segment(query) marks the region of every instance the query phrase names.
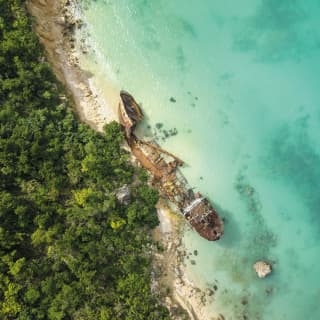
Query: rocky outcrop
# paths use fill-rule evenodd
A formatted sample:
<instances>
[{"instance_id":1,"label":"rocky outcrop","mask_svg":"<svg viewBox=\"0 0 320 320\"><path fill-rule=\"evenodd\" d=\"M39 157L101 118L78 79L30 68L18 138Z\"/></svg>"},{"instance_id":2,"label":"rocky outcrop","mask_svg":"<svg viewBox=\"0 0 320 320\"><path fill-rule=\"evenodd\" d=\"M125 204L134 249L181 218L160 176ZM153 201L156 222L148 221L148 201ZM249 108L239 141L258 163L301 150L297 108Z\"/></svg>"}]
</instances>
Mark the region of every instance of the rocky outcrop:
<instances>
[{"instance_id":1,"label":"rocky outcrop","mask_svg":"<svg viewBox=\"0 0 320 320\"><path fill-rule=\"evenodd\" d=\"M259 278L264 278L272 272L272 266L268 263L264 261L257 261L254 265L253 267L257 274Z\"/></svg>"},{"instance_id":2,"label":"rocky outcrop","mask_svg":"<svg viewBox=\"0 0 320 320\"><path fill-rule=\"evenodd\" d=\"M118 200L121 204L127 205L130 204L131 199L131 195L129 187L126 185L125 185L117 190L116 191L116 196Z\"/></svg>"}]
</instances>

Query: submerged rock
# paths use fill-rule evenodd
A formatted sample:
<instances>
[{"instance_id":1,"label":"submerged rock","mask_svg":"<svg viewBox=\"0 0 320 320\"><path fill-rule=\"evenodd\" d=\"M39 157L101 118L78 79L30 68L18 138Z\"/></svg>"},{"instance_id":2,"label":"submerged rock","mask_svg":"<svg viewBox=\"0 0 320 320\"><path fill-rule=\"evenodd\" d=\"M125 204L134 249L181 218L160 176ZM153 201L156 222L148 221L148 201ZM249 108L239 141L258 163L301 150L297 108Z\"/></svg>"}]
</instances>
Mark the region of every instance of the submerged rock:
<instances>
[{"instance_id":1,"label":"submerged rock","mask_svg":"<svg viewBox=\"0 0 320 320\"><path fill-rule=\"evenodd\" d=\"M208 288L207 289L206 287L205 292L207 296L211 296L214 295L214 291L212 289Z\"/></svg>"},{"instance_id":2,"label":"submerged rock","mask_svg":"<svg viewBox=\"0 0 320 320\"><path fill-rule=\"evenodd\" d=\"M264 278L272 272L272 266L268 263L264 261L257 261L254 265L253 267L257 274L259 278Z\"/></svg>"},{"instance_id":3,"label":"submerged rock","mask_svg":"<svg viewBox=\"0 0 320 320\"><path fill-rule=\"evenodd\" d=\"M131 195L129 187L126 185L124 185L124 186L118 189L117 189L115 194L118 200L121 204L128 205L130 203L131 199Z\"/></svg>"}]
</instances>

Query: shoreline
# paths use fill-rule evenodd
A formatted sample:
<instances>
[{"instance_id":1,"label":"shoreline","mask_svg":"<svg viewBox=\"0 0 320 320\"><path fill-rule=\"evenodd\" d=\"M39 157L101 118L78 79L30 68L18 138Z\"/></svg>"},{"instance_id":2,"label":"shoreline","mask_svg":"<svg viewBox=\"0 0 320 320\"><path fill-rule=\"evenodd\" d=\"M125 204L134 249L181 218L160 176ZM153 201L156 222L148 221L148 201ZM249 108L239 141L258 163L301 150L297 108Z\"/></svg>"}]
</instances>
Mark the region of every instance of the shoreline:
<instances>
[{"instance_id":1,"label":"shoreline","mask_svg":"<svg viewBox=\"0 0 320 320\"><path fill-rule=\"evenodd\" d=\"M117 115L116 111L112 106L120 100L114 88L110 88L109 101L105 101L99 94L99 90L95 87L90 79L90 75L80 68L78 54L74 45L73 33L75 28L81 28L81 21L72 16L71 9L71 3L67 0L28 0L27 5L29 13L36 18L35 29L41 43L45 49L47 58L53 69L55 74L60 82L64 85L73 101L75 110L81 120L94 129L101 132L105 124L117 119Z\"/></svg>"},{"instance_id":2,"label":"shoreline","mask_svg":"<svg viewBox=\"0 0 320 320\"><path fill-rule=\"evenodd\" d=\"M176 214L169 206L166 200L160 200L158 207L158 215L160 223L158 227L154 230L154 239L159 241L164 248L163 254L156 254L154 262L155 266L162 273L159 278L154 281L159 290L169 288L171 294L164 294L164 301L173 319L181 319L176 313L176 304L186 311L190 320L224 320L223 315L219 314L212 315L207 314L206 307L208 303L212 302L214 298L215 290L209 288L201 289L196 286L193 282L188 279L185 273L186 264L185 259L189 257L185 247L183 246L181 236L185 229L188 225L182 216Z\"/></svg>"},{"instance_id":3,"label":"shoreline","mask_svg":"<svg viewBox=\"0 0 320 320\"><path fill-rule=\"evenodd\" d=\"M101 132L105 124L114 120L118 122L116 109L120 100L119 93L111 87L107 102L99 94L99 90L93 84L85 70L80 69L78 54L82 53L75 50L73 33L75 28L81 28L81 21L72 16L72 4L67 0L29 0L27 4L29 13L36 18L35 29L46 52L47 58L60 82L65 86L74 104L75 111L79 116L80 120L86 123L94 129ZM158 291L169 289L170 293L163 293L163 302L169 310L173 319L182 319L179 314L179 306L186 311L191 320L224 320L223 315L214 316L205 314L205 303L214 297L211 289L201 290L188 280L184 273L184 259L186 253L181 241L182 228L186 225L185 220L169 208L166 201L162 199L159 203L157 209L160 225L154 230L154 235L164 247L164 252L155 254L154 261L154 267L164 272L155 277L153 285Z\"/></svg>"}]
</instances>

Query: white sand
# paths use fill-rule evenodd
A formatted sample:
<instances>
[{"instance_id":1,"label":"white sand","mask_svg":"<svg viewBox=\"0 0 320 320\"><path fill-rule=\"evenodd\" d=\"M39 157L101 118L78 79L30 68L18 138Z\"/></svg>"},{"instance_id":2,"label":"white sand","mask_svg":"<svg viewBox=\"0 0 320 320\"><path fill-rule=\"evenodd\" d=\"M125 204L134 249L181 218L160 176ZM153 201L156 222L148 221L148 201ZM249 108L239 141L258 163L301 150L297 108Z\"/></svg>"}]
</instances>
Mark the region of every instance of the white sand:
<instances>
[{"instance_id":1,"label":"white sand","mask_svg":"<svg viewBox=\"0 0 320 320\"><path fill-rule=\"evenodd\" d=\"M81 53L76 51L71 45L72 34L64 32L68 23L76 23L76 21L69 12L64 0L29 0L28 4L28 8L31 14L36 17L36 25L35 27L40 39L46 50L48 60L52 65L56 75L60 81L64 84L74 100L76 110L81 120L100 132L105 124L114 120L117 121L117 116L116 112L119 101L119 93L113 88L107 88L108 96L108 100L94 84L93 79L88 76L81 68L79 64L79 57Z\"/></svg>"}]
</instances>

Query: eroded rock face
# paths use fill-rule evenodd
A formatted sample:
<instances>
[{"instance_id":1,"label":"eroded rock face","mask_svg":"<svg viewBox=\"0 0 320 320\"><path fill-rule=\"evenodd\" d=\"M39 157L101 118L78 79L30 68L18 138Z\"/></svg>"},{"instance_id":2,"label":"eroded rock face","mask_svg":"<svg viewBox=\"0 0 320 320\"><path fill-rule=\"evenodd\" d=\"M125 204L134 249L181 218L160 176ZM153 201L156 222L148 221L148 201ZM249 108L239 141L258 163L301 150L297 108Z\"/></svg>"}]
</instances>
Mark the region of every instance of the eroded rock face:
<instances>
[{"instance_id":1,"label":"eroded rock face","mask_svg":"<svg viewBox=\"0 0 320 320\"><path fill-rule=\"evenodd\" d=\"M259 278L264 278L272 272L272 266L268 263L264 261L257 261L254 265L253 267L257 274Z\"/></svg>"},{"instance_id":2,"label":"eroded rock face","mask_svg":"<svg viewBox=\"0 0 320 320\"><path fill-rule=\"evenodd\" d=\"M124 187L119 188L116 192L116 196L118 200L121 204L128 205L130 203L131 199L131 195L129 187L126 185L122 186Z\"/></svg>"}]
</instances>

